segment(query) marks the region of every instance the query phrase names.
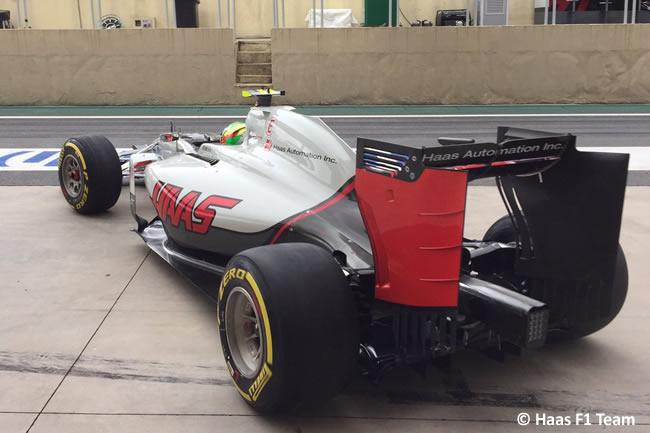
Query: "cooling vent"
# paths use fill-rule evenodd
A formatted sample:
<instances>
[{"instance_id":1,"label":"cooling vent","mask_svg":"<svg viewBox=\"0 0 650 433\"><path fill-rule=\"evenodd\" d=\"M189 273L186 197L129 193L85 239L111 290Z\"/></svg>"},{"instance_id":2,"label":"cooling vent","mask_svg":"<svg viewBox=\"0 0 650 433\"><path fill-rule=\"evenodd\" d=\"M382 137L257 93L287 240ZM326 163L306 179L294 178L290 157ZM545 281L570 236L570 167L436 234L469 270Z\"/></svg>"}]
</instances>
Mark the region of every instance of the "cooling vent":
<instances>
[{"instance_id":1,"label":"cooling vent","mask_svg":"<svg viewBox=\"0 0 650 433\"><path fill-rule=\"evenodd\" d=\"M113 15L105 15L100 19L98 27L106 29L119 29L123 27L122 21L119 16Z\"/></svg>"},{"instance_id":2,"label":"cooling vent","mask_svg":"<svg viewBox=\"0 0 650 433\"><path fill-rule=\"evenodd\" d=\"M363 157L364 165L368 170L393 177L400 173L408 160L408 156L401 154L369 147L365 147Z\"/></svg>"},{"instance_id":3,"label":"cooling vent","mask_svg":"<svg viewBox=\"0 0 650 433\"><path fill-rule=\"evenodd\" d=\"M506 13L506 0L486 0L486 15L502 15Z\"/></svg>"},{"instance_id":4,"label":"cooling vent","mask_svg":"<svg viewBox=\"0 0 650 433\"><path fill-rule=\"evenodd\" d=\"M220 160L216 158L212 158L208 156L196 153L189 153L185 155L194 157L194 158L202 160L209 163L211 165L215 165Z\"/></svg>"}]
</instances>

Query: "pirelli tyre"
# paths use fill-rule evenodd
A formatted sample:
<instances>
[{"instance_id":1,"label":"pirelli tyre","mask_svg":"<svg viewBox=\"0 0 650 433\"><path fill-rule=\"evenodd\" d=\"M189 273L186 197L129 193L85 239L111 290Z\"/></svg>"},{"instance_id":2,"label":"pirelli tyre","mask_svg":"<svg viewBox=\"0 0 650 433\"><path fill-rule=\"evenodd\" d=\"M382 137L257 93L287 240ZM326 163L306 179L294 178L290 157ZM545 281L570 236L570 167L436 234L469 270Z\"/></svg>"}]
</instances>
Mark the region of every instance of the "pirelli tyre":
<instances>
[{"instance_id":1,"label":"pirelli tyre","mask_svg":"<svg viewBox=\"0 0 650 433\"><path fill-rule=\"evenodd\" d=\"M119 157L113 145L107 138L98 135L69 138L60 151L58 166L58 177L60 186L65 199L76 211L82 214L91 214L104 211L112 207L118 200L122 186L122 175Z\"/></svg>"},{"instance_id":2,"label":"pirelli tyre","mask_svg":"<svg viewBox=\"0 0 650 433\"><path fill-rule=\"evenodd\" d=\"M493 223L486 232L483 239L485 241L491 241L507 243L512 242L516 240L515 228L509 215L505 215Z\"/></svg>"},{"instance_id":3,"label":"pirelli tyre","mask_svg":"<svg viewBox=\"0 0 650 433\"><path fill-rule=\"evenodd\" d=\"M331 255L323 249L310 244L288 243L260 247L247 250L233 257L228 264L219 289L217 311L221 342L226 364L234 384L242 398L252 407L263 413L282 412L329 398L342 390L357 366L359 341L358 319L352 293L340 267Z\"/></svg>"},{"instance_id":4,"label":"pirelli tyre","mask_svg":"<svg viewBox=\"0 0 650 433\"><path fill-rule=\"evenodd\" d=\"M626 299L628 284L628 270L625 256L622 248L619 244L617 253L615 274L614 275L611 310L607 316L602 318L572 325L566 331L566 336L570 338L580 338L596 332L603 328L613 320L620 311ZM494 241L507 243L514 241L516 236L514 226L510 217L506 215L497 220L487 231L484 236L483 240L488 241ZM511 269L504 270L506 274L514 272Z\"/></svg>"}]
</instances>

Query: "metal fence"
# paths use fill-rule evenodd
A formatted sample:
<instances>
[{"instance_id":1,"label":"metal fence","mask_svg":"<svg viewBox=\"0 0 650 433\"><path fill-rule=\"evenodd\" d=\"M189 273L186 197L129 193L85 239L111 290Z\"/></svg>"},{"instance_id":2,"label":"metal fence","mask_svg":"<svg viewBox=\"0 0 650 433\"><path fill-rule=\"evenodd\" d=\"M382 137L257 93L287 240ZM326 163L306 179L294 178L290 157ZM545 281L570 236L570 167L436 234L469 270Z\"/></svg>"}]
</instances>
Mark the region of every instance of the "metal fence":
<instances>
[{"instance_id":1,"label":"metal fence","mask_svg":"<svg viewBox=\"0 0 650 433\"><path fill-rule=\"evenodd\" d=\"M237 0L202 0L206 3L215 2L217 6L218 22L218 27L224 27L233 28L234 34L237 35ZM465 17L461 25L470 26L483 26L486 15L486 5L492 0L466 0L464 9ZM111 26L111 22L103 15L102 0L78 0L89 5L92 27L97 28ZM624 8L621 22L625 24L637 22L637 12L641 11L641 5L648 3L641 0L624 0ZM29 18L29 0L15 0L17 29L31 28ZM286 17L285 0L272 0L272 12L273 28L286 27ZM312 0L312 6L311 10L313 27L325 27L326 0ZM388 27L400 26L403 21L400 16L404 16L400 6L400 0L388 0ZM543 24L558 24L558 0L544 0ZM158 0L164 3L164 19L166 28L176 28L176 0ZM604 0L600 2L604 7L604 13L610 11L609 6L613 0ZM576 4L581 0L570 0L572 9L567 12L576 13ZM320 20L317 20L317 12L320 8ZM397 17L392 16L395 9ZM113 24L117 27L119 19ZM262 3L269 0L258 0ZM510 0L514 1L527 1L525 0ZM647 21L644 14L643 20ZM614 19L618 20L618 14ZM532 2L535 0L526 0Z\"/></svg>"}]
</instances>

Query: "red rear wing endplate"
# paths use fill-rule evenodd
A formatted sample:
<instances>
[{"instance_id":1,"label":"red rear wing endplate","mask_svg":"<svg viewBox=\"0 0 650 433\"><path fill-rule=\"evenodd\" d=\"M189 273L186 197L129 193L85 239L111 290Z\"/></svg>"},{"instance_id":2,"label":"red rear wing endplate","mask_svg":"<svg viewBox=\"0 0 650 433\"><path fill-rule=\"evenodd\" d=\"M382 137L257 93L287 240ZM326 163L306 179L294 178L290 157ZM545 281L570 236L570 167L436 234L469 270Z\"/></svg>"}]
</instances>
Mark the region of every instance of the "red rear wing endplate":
<instances>
[{"instance_id":1,"label":"red rear wing endplate","mask_svg":"<svg viewBox=\"0 0 650 433\"><path fill-rule=\"evenodd\" d=\"M371 241L375 264L375 298L404 305L427 307L453 307L457 306L467 181L467 173L462 171L427 169L422 172L417 181L411 182L392 176L375 173L362 169L356 169L356 185L359 206Z\"/></svg>"}]
</instances>

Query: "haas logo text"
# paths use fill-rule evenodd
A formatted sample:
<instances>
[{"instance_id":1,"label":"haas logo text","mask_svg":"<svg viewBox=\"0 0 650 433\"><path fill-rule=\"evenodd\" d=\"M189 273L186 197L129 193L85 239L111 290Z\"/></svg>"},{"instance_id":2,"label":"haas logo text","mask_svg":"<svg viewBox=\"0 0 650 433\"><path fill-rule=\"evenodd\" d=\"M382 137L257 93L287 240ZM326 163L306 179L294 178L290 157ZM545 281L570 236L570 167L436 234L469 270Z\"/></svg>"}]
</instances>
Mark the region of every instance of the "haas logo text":
<instances>
[{"instance_id":1,"label":"haas logo text","mask_svg":"<svg viewBox=\"0 0 650 433\"><path fill-rule=\"evenodd\" d=\"M193 191L183 194L183 188L170 184L165 184L162 182L158 182L153 189L152 198L153 204L161 220L169 223L173 226L179 228L182 226L185 230L200 234L206 234L208 231L216 213L215 208L233 209L242 200L233 198L214 195L210 195L199 201L202 192Z\"/></svg>"}]
</instances>

